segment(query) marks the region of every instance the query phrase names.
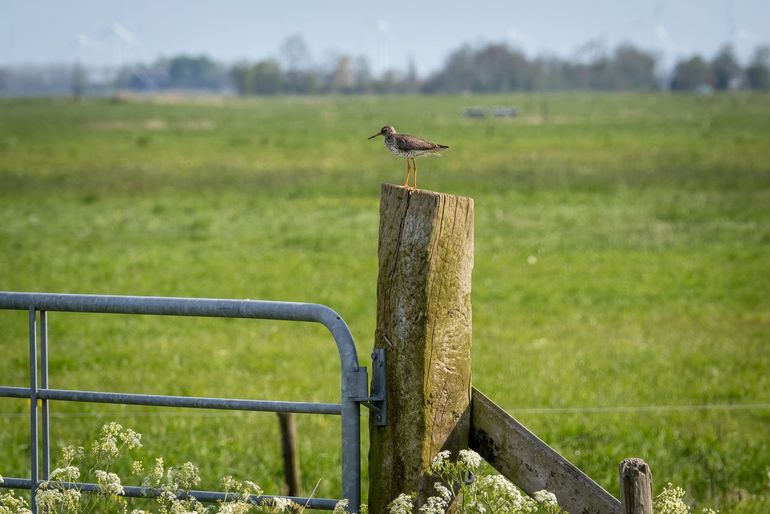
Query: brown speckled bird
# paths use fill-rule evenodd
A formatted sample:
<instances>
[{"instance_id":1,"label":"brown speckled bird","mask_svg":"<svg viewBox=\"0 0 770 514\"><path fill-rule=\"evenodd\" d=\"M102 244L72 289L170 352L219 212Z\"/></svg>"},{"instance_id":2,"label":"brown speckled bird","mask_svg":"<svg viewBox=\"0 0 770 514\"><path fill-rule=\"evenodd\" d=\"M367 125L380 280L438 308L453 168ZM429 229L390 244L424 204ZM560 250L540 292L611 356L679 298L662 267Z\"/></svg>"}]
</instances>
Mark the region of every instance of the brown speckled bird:
<instances>
[{"instance_id":1,"label":"brown speckled bird","mask_svg":"<svg viewBox=\"0 0 770 514\"><path fill-rule=\"evenodd\" d=\"M370 139L383 134L385 146L394 154L403 157L407 158L407 171L405 180L403 187L409 188L408 182L409 176L413 165L414 175L414 188L417 188L416 178L417 174L416 164L414 160L415 157L432 154L437 155L442 151L450 147L429 142L423 139L410 135L397 133L394 127L390 126L385 126L377 133L367 139Z\"/></svg>"}]
</instances>

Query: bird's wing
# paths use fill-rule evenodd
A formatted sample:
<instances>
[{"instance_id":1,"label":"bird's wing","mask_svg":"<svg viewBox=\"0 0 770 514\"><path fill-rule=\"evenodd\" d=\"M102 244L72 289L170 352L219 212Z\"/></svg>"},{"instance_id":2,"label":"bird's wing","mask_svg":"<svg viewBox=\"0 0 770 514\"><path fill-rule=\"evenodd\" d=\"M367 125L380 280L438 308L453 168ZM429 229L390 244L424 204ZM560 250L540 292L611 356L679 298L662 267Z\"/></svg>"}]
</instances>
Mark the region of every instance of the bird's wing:
<instances>
[{"instance_id":1,"label":"bird's wing","mask_svg":"<svg viewBox=\"0 0 770 514\"><path fill-rule=\"evenodd\" d=\"M417 137L401 133L400 138L396 138L396 145L401 151L418 150L434 150L440 147L440 146Z\"/></svg>"}]
</instances>

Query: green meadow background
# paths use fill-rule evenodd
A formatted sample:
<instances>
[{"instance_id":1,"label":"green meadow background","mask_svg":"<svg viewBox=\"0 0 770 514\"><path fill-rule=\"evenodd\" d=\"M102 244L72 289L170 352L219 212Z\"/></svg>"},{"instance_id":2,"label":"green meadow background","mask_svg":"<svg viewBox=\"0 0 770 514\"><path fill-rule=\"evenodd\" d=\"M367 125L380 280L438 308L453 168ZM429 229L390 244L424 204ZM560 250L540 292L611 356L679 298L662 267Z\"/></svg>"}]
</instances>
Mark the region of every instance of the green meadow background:
<instances>
[{"instance_id":1,"label":"green meadow background","mask_svg":"<svg viewBox=\"0 0 770 514\"><path fill-rule=\"evenodd\" d=\"M641 456L653 467L656 494L668 481L687 489L689 502L730 512L768 512L770 453L770 95L741 93L709 96L653 94L579 94L427 97L417 96L228 99L32 100L0 100L0 286L1 290L266 299L324 303L339 312L351 327L362 363L368 365L375 323L379 192L381 182L402 183L406 165L368 137L386 124L449 146L443 157L418 160L418 186L475 198L475 265L473 275L473 384L617 496L617 466L624 457ZM323 326L266 321L50 313L50 387L127 392L333 402L339 400L339 365L334 344ZM101 424L114 420L145 434L139 457L149 464L161 454L170 466L193 460L205 475L201 488L215 488L224 474L257 481L269 492L280 492L282 475L276 415L62 403L51 406L54 448L91 441ZM333 498L340 494L339 419L298 414L304 493ZM0 475L22 477L29 473L28 406L24 400L0 399ZM29 386L25 312L1 311L0 316L0 385ZM519 107L516 118L465 118L461 112L468 107Z\"/></svg>"}]
</instances>

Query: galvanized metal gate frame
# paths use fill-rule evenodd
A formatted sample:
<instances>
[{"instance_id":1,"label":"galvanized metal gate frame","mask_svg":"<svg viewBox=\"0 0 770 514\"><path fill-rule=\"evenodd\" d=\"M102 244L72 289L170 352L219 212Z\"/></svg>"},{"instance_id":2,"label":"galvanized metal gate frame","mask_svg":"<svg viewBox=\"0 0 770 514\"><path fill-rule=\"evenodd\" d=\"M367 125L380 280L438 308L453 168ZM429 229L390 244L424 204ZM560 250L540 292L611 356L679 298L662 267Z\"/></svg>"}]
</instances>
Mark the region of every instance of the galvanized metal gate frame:
<instances>
[{"instance_id":1,"label":"galvanized metal gate frame","mask_svg":"<svg viewBox=\"0 0 770 514\"><path fill-rule=\"evenodd\" d=\"M371 395L369 391L367 368L359 366L357 353L350 330L342 318L330 308L321 304L247 300L40 293L0 292L0 309L29 311L30 387L0 386L0 397L30 399L30 427L31 475L29 479L6 477L0 487L30 489L32 493L32 510L36 513L35 492L41 481L47 480L50 472L49 400L253 411L286 412L333 415L340 415L342 420L342 498L349 500L349 512L358 512L360 505L360 403L372 409L378 426L386 423L384 376L384 350L373 353L373 378ZM341 403L319 403L114 393L57 389L50 388L48 378L48 311L68 312L245 318L313 322L323 324L334 338L341 362ZM337 503L337 499L287 497L310 508L332 510ZM190 495L202 501L225 500L225 493L212 491L191 491ZM127 486L125 496L136 497L145 495L141 488ZM66 485L86 491L96 490L95 484L73 483ZM38 454L39 436L42 437L42 457ZM257 501L268 499L273 496L262 495Z\"/></svg>"}]
</instances>

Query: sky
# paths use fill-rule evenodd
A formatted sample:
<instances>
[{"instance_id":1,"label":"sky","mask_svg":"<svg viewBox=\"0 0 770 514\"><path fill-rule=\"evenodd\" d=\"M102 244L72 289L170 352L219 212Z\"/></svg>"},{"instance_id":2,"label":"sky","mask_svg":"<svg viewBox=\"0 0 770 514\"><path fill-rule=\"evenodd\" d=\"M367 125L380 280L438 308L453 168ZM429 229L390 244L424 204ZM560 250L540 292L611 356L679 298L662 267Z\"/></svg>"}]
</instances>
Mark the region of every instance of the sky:
<instances>
[{"instance_id":1,"label":"sky","mask_svg":"<svg viewBox=\"0 0 770 514\"><path fill-rule=\"evenodd\" d=\"M610 51L625 41L657 54L664 66L697 53L709 59L727 42L745 64L757 46L770 43L770 0L493 0L451 1L360 0L354 1L314 0L0 0L0 66L24 64L82 63L87 66L116 66L183 54L204 55L229 63L281 57L281 46L290 35L301 35L309 47L314 64L325 65L342 53L365 56L376 73L390 68L405 69L411 60L423 76L441 67L449 53L465 43L478 44L503 41L533 57L546 54L563 57L590 56L587 43L592 40Z\"/></svg>"}]
</instances>

